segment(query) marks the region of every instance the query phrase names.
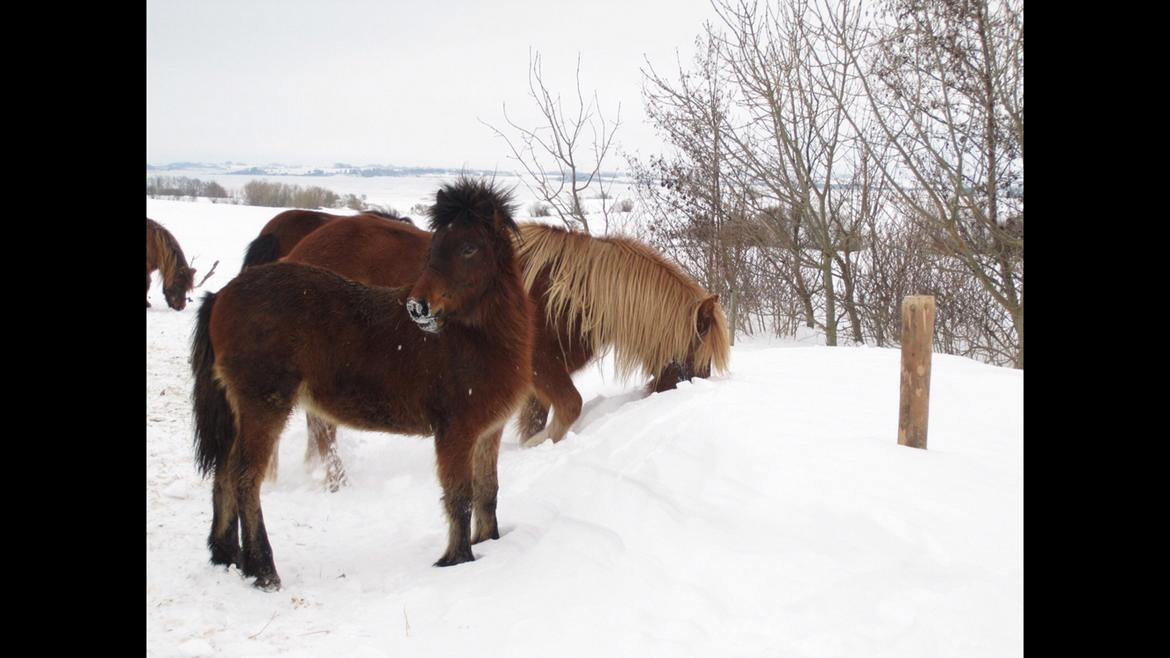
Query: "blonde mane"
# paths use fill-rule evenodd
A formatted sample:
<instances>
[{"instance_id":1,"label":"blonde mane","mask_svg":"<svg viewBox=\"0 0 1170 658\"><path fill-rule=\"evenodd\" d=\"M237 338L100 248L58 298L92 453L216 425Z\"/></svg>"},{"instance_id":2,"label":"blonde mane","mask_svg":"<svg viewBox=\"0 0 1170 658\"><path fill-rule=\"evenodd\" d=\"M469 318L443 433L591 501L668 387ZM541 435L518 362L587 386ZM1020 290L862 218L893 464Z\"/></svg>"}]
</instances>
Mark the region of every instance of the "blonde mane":
<instances>
[{"instance_id":1,"label":"blonde mane","mask_svg":"<svg viewBox=\"0 0 1170 658\"><path fill-rule=\"evenodd\" d=\"M698 306L710 295L678 267L645 244L623 236L596 237L542 224L521 224L517 254L522 267L525 290L530 292L540 272L547 270L549 285L545 301L547 320L553 327L567 317L570 327L579 322L580 336L598 356L612 346L618 375L624 378L638 371L657 377L671 361L684 361L696 335ZM694 354L696 368L711 367L718 372L728 371L730 350L726 320L719 304L715 302L712 326Z\"/></svg>"}]
</instances>

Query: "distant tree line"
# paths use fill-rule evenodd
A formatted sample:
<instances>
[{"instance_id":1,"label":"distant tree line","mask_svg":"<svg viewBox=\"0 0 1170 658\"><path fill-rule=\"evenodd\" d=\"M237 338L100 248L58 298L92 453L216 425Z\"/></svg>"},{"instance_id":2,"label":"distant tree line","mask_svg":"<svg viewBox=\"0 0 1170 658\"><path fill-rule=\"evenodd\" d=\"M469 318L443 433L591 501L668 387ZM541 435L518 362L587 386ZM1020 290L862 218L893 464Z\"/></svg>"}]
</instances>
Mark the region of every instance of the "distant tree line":
<instances>
[{"instance_id":1,"label":"distant tree line","mask_svg":"<svg viewBox=\"0 0 1170 658\"><path fill-rule=\"evenodd\" d=\"M213 181L205 181L184 177L160 176L147 177L146 192L150 198L166 197L196 197L229 198L229 193L220 185Z\"/></svg>"},{"instance_id":2,"label":"distant tree line","mask_svg":"<svg viewBox=\"0 0 1170 658\"><path fill-rule=\"evenodd\" d=\"M316 186L305 187L261 180L251 180L243 186L243 195L246 205L276 207L301 208L327 208L342 207L344 204L341 197L335 192Z\"/></svg>"},{"instance_id":3,"label":"distant tree line","mask_svg":"<svg viewBox=\"0 0 1170 658\"><path fill-rule=\"evenodd\" d=\"M366 195L348 194L343 196L324 188L316 186L305 187L261 180L248 181L239 191L230 192L214 181L205 182L195 178L164 176L148 176L147 181L147 197L154 198L190 199L200 197L209 198L214 202L221 200L231 204L288 208L338 208L345 207L356 210L375 210L397 214L393 209L366 202Z\"/></svg>"},{"instance_id":4,"label":"distant tree line","mask_svg":"<svg viewBox=\"0 0 1170 658\"><path fill-rule=\"evenodd\" d=\"M845 342L897 345L900 338L900 303L907 294L936 296L936 350L1023 368L1023 0L881 0L872 7L857 0L713 0L718 22L705 25L692 63L667 76L647 64L643 71L645 111L667 144L666 153L628 160L650 221L648 238L686 266L709 289L720 294L736 332L790 334L803 325L823 332L829 345Z\"/></svg>"}]
</instances>

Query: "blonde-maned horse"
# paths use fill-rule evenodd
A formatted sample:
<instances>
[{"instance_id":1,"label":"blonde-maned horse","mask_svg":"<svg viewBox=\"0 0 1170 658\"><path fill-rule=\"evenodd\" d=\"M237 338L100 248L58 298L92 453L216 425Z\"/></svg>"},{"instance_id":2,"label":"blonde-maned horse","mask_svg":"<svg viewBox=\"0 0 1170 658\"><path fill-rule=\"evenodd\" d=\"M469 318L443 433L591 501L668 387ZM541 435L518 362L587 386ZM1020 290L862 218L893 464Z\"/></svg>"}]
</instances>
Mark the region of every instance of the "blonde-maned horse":
<instances>
[{"instance_id":1,"label":"blonde-maned horse","mask_svg":"<svg viewBox=\"0 0 1170 658\"><path fill-rule=\"evenodd\" d=\"M542 224L522 224L517 256L523 267L525 288L536 301L545 321L539 324L534 355L535 388L520 415L520 430L527 448L550 438L559 442L580 415L582 400L570 376L612 348L618 376L640 374L654 378L649 390L657 392L673 389L679 380L710 376L712 370L727 373L731 356L727 322L716 295L709 294L684 271L647 244L622 236L597 237ZM545 430L549 406L556 408L552 424Z\"/></svg>"},{"instance_id":2,"label":"blonde-maned horse","mask_svg":"<svg viewBox=\"0 0 1170 658\"><path fill-rule=\"evenodd\" d=\"M164 296L168 305L175 310L184 310L187 300L186 295L194 286L194 268L189 267L182 250L173 235L158 223L147 217L146 222L146 291L149 292L152 274L156 269L162 272ZM152 306L147 299L146 308Z\"/></svg>"}]
</instances>

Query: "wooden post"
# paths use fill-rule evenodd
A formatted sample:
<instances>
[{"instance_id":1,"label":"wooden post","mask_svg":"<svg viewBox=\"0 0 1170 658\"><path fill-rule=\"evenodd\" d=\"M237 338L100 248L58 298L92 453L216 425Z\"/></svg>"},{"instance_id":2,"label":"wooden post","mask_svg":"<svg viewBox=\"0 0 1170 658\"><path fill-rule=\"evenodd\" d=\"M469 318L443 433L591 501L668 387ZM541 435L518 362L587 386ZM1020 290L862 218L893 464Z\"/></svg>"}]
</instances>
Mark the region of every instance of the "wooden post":
<instances>
[{"instance_id":1,"label":"wooden post","mask_svg":"<svg viewBox=\"0 0 1170 658\"><path fill-rule=\"evenodd\" d=\"M923 295L904 297L902 308L902 338L901 381L898 444L926 450L929 404L930 375L935 309L934 296Z\"/></svg>"}]
</instances>

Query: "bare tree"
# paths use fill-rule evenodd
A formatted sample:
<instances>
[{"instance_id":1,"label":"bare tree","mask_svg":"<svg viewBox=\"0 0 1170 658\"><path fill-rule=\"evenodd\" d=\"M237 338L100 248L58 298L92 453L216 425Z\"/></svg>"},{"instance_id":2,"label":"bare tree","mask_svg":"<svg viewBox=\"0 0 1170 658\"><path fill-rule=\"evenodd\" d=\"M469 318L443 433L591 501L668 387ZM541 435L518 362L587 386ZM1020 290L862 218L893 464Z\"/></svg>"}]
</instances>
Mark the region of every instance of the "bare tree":
<instances>
[{"instance_id":1,"label":"bare tree","mask_svg":"<svg viewBox=\"0 0 1170 658\"><path fill-rule=\"evenodd\" d=\"M643 70L643 98L647 115L673 153L642 161L632 156L627 159L640 195L651 200L646 205L651 216L650 239L690 269L708 290L721 294L724 305L730 305L732 344L741 322L738 314L744 264L749 252L744 233L745 203L741 189L729 185L723 132L732 98L730 91L721 78L719 44L711 37L709 28L697 38L693 69L687 70L679 61L677 76L672 79L658 73L648 59Z\"/></svg>"},{"instance_id":2,"label":"bare tree","mask_svg":"<svg viewBox=\"0 0 1170 658\"><path fill-rule=\"evenodd\" d=\"M669 152L630 162L658 243L712 289L729 290L745 312L734 326L793 332L798 322L824 328L826 344L834 345L845 330L853 341L898 344L901 299L908 294L932 294L937 298L936 346L945 352L1023 366L1023 117L1022 6L1019 0L885 0L876 16L867 15L860 0L712 0L720 26L705 25L693 67L668 80L646 62L644 100Z\"/></svg>"},{"instance_id":3,"label":"bare tree","mask_svg":"<svg viewBox=\"0 0 1170 658\"><path fill-rule=\"evenodd\" d=\"M814 290L819 292L820 314L828 345L837 345L840 316L838 278L845 275L846 308L853 319L853 336L860 339L861 329L852 298L854 287L851 266L855 258L842 253L862 228L859 214L849 211L848 179L863 151L856 146L857 136L846 119L845 108L833 98L847 98L856 82L845 64L809 56L809 50L833 48L834 44L817 40L819 18L808 0L789 0L772 5L750 0L713 0L714 8L728 31L724 36L726 69L743 94L745 117L729 127L730 157L745 176L742 184L760 193L759 217L773 227L771 242L788 247L795 262L793 284L806 300L806 315L810 316ZM856 11L845 20L858 22Z\"/></svg>"},{"instance_id":4,"label":"bare tree","mask_svg":"<svg viewBox=\"0 0 1170 658\"><path fill-rule=\"evenodd\" d=\"M927 0L889 0L865 43L846 37L847 26L829 14L825 35L840 45L838 63L848 65L861 85L865 105L849 116L852 125L871 119L894 157L878 161L904 212L926 230L936 248L959 263L1001 309L1007 323L997 331L986 325L993 342L1003 344L1007 333L1015 346L1013 364L1023 368L1023 198L1007 198L1006 191L1023 186L1023 1L957 0L942 2Z\"/></svg>"},{"instance_id":5,"label":"bare tree","mask_svg":"<svg viewBox=\"0 0 1170 658\"><path fill-rule=\"evenodd\" d=\"M542 124L532 128L521 125L508 116L506 104L502 106L505 121L516 134L515 141L495 126L479 120L507 143L515 159L525 171L524 182L538 198L549 205L567 227L591 231L583 200L588 189L596 183L602 203L604 231L608 231L611 196L604 180L602 167L620 123L620 102L613 122L606 121L595 91L587 104L581 88L580 69L581 61L578 55L576 74L576 103L567 114L560 94L553 94L544 81L540 52L530 53L529 94L540 113Z\"/></svg>"}]
</instances>

